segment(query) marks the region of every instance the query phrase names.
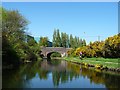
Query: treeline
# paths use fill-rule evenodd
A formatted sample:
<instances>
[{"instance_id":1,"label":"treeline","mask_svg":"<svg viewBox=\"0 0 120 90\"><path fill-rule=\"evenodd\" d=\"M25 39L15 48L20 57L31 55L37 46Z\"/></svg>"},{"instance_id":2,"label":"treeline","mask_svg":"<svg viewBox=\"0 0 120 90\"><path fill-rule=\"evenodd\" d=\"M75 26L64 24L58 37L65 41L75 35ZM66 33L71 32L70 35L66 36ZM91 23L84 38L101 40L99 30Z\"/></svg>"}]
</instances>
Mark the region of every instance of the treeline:
<instances>
[{"instance_id":1,"label":"treeline","mask_svg":"<svg viewBox=\"0 0 120 90\"><path fill-rule=\"evenodd\" d=\"M112 58L120 58L120 52L119 54L120 50L120 34L116 34L118 35L114 35L113 37L109 37L104 41L98 42L100 41L96 41L92 43L91 41L90 44L86 45L87 46L80 47L76 49L73 49L70 51L68 53L69 56L78 56L81 51L83 53L83 57L97 57Z\"/></svg>"},{"instance_id":2,"label":"treeline","mask_svg":"<svg viewBox=\"0 0 120 90\"><path fill-rule=\"evenodd\" d=\"M12 65L17 65L21 62L24 62L25 60L29 60L31 61L36 60L39 58L36 56L39 56L40 50L37 43L32 36L28 35L26 31L24 30L27 30L28 20L19 13L19 11L15 10L7 10L3 8L1 8L2 10L2 60L3 66Z\"/></svg>"},{"instance_id":3,"label":"treeline","mask_svg":"<svg viewBox=\"0 0 120 90\"><path fill-rule=\"evenodd\" d=\"M58 28L57 30L55 29L53 33L53 38L52 43L53 47L60 47L71 48L75 48L79 47L86 46L86 42L83 38L83 40L78 37L75 36L74 38L71 33L71 35L69 35L63 32L60 33Z\"/></svg>"},{"instance_id":4,"label":"treeline","mask_svg":"<svg viewBox=\"0 0 120 90\"><path fill-rule=\"evenodd\" d=\"M51 47L60 47L71 48L75 48L79 47L86 46L86 42L85 39L81 39L78 37L77 36L73 37L72 34L68 35L67 33L61 32L60 33L59 29L55 29L53 33L53 38L52 42L50 42L48 37L40 37L39 44L40 46Z\"/></svg>"}]
</instances>

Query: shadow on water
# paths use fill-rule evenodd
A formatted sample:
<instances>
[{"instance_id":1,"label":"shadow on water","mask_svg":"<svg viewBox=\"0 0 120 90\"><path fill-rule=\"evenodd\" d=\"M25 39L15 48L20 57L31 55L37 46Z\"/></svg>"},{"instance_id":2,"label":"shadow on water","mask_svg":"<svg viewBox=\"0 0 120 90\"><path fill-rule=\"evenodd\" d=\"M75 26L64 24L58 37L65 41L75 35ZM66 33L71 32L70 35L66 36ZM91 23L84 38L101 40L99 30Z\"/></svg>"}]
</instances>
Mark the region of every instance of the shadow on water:
<instances>
[{"instance_id":1,"label":"shadow on water","mask_svg":"<svg viewBox=\"0 0 120 90\"><path fill-rule=\"evenodd\" d=\"M92 69L89 69L85 67L83 67L79 65L69 62L68 62L61 60L53 59L55 60L46 60L38 61L33 63L23 64L19 69L9 70L4 70L3 73L3 88L26 88L47 87L45 88L50 87L77 87L84 88L88 87L107 88L119 88L118 82L120 81L120 75L113 74L101 72L102 71L96 71ZM87 83L84 86L80 85L82 81L83 82Z\"/></svg>"}]
</instances>

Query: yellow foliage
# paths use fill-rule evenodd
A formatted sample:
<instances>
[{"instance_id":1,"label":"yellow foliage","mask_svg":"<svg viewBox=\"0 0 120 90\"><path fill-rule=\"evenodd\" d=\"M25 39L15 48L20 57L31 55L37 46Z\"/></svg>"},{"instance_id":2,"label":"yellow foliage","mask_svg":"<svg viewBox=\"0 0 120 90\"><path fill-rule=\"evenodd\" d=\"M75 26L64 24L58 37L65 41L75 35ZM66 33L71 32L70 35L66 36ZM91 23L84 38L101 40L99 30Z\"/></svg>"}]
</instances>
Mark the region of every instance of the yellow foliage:
<instances>
[{"instance_id":1,"label":"yellow foliage","mask_svg":"<svg viewBox=\"0 0 120 90\"><path fill-rule=\"evenodd\" d=\"M101 69L103 66L104 65L96 64L95 67L97 69Z\"/></svg>"},{"instance_id":2,"label":"yellow foliage","mask_svg":"<svg viewBox=\"0 0 120 90\"><path fill-rule=\"evenodd\" d=\"M74 53L76 54L74 55L79 55L80 51L81 52L83 53L83 57L106 57L107 54L108 56L107 57L113 56L114 57L120 57L120 53L118 56L117 52L118 53L120 49L120 35L114 35L113 37L109 37L104 41L99 42L99 41L92 42L91 41L89 45L77 48Z\"/></svg>"}]
</instances>

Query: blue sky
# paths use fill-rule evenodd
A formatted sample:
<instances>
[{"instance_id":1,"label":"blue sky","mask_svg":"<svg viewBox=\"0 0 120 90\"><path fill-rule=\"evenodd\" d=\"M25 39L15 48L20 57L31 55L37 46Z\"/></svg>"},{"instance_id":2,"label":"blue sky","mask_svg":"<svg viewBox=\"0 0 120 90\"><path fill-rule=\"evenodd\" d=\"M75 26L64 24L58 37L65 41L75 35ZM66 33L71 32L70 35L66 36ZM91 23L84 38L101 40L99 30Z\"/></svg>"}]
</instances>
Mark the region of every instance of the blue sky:
<instances>
[{"instance_id":1,"label":"blue sky","mask_svg":"<svg viewBox=\"0 0 120 90\"><path fill-rule=\"evenodd\" d=\"M22 15L27 18L30 22L30 23L28 26L28 30L27 30L32 36L37 37L44 36L48 36L49 40L52 41L52 37L54 29L58 29L62 32L66 32L68 34L72 34L73 36L77 36L83 39L86 39L87 43L91 41L95 41L99 39L98 38L97 36L100 36L100 39L103 40L108 37L111 36L112 36L118 33L118 3L116 2L105 2L101 3L89 2L78 2L80 3L66 2L57 3L53 2L30 2L5 2L7 3L2 3L2 6L7 9L10 10L19 10Z\"/></svg>"}]
</instances>

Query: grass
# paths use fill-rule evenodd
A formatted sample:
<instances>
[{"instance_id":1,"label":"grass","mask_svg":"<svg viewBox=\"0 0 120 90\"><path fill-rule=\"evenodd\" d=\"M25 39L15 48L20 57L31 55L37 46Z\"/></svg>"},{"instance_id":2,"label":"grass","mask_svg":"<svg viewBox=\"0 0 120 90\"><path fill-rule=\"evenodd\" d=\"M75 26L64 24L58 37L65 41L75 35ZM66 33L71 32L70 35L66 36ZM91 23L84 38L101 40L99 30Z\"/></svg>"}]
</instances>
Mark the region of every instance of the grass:
<instances>
[{"instance_id":1,"label":"grass","mask_svg":"<svg viewBox=\"0 0 120 90\"><path fill-rule=\"evenodd\" d=\"M104 66L102 67L115 68L120 68L120 66L118 62L118 59L114 59L110 58L111 59L107 58L83 58L83 60L80 60L79 57L64 57L63 59L67 61L75 62L80 63L85 63L94 65L99 64Z\"/></svg>"}]
</instances>

